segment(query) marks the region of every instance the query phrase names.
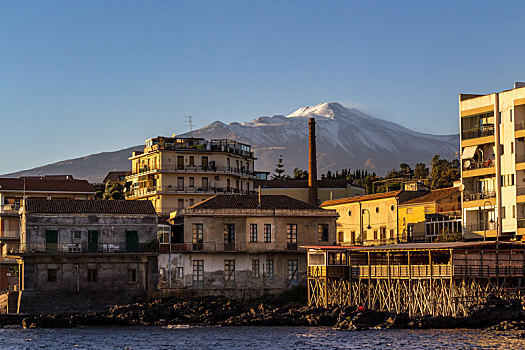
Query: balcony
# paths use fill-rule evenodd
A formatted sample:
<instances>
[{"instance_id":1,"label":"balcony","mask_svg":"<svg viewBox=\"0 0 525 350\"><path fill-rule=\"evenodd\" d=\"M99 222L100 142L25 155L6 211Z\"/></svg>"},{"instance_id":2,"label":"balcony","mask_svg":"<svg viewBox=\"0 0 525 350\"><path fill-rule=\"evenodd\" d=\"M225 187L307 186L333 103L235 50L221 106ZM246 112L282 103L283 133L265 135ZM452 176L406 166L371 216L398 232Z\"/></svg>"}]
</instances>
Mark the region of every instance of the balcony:
<instances>
[{"instance_id":1,"label":"balcony","mask_svg":"<svg viewBox=\"0 0 525 350\"><path fill-rule=\"evenodd\" d=\"M517 228L525 228L525 218L518 218L517 221Z\"/></svg>"},{"instance_id":2,"label":"balcony","mask_svg":"<svg viewBox=\"0 0 525 350\"><path fill-rule=\"evenodd\" d=\"M484 161L474 161L468 160L463 163L463 170L466 171L474 170L478 169L493 168L495 167L495 161L491 159L488 159Z\"/></svg>"},{"instance_id":3,"label":"balcony","mask_svg":"<svg viewBox=\"0 0 525 350\"><path fill-rule=\"evenodd\" d=\"M295 252L298 248L299 245L290 243L264 242L254 242L232 243L224 243L204 242L202 243L160 243L159 251L162 253L169 253L171 248L171 253L190 252L223 252L228 251L233 252L282 252L290 250Z\"/></svg>"},{"instance_id":4,"label":"balcony","mask_svg":"<svg viewBox=\"0 0 525 350\"><path fill-rule=\"evenodd\" d=\"M3 204L5 205L0 205L0 216L1 214L8 215L18 215L20 207L20 204Z\"/></svg>"},{"instance_id":5,"label":"balcony","mask_svg":"<svg viewBox=\"0 0 525 350\"><path fill-rule=\"evenodd\" d=\"M462 140L466 140L494 135L494 124L486 124L477 128L464 130L462 132Z\"/></svg>"},{"instance_id":6,"label":"balcony","mask_svg":"<svg viewBox=\"0 0 525 350\"><path fill-rule=\"evenodd\" d=\"M457 213L461 213L461 204L459 203L444 203L442 204L438 204L437 209L437 213L441 214L452 213L456 214Z\"/></svg>"},{"instance_id":7,"label":"balcony","mask_svg":"<svg viewBox=\"0 0 525 350\"><path fill-rule=\"evenodd\" d=\"M16 230L13 231L0 231L0 242L5 241L18 241L20 238L20 231Z\"/></svg>"},{"instance_id":8,"label":"balcony","mask_svg":"<svg viewBox=\"0 0 525 350\"><path fill-rule=\"evenodd\" d=\"M106 243L93 244L83 243L21 243L9 251L9 254L38 253L55 254L64 254L95 253L137 253L158 252L158 245L155 241L150 243L141 243L136 246L127 248L124 244Z\"/></svg>"},{"instance_id":9,"label":"balcony","mask_svg":"<svg viewBox=\"0 0 525 350\"><path fill-rule=\"evenodd\" d=\"M493 220L487 219L489 220L484 221L480 221L472 223L470 223L466 226L467 232L484 231L496 230L496 227L497 223Z\"/></svg>"},{"instance_id":10,"label":"balcony","mask_svg":"<svg viewBox=\"0 0 525 350\"><path fill-rule=\"evenodd\" d=\"M515 131L525 130L525 122L518 122L516 123L515 124Z\"/></svg>"},{"instance_id":11,"label":"balcony","mask_svg":"<svg viewBox=\"0 0 525 350\"><path fill-rule=\"evenodd\" d=\"M231 187L211 187L207 188L197 187L190 187L168 186L157 186L155 187L148 187L132 189L131 191L127 193L127 197L129 198L146 196L160 194L207 194L211 195L224 193L225 194L255 194L255 191L251 191L235 189Z\"/></svg>"},{"instance_id":12,"label":"balcony","mask_svg":"<svg viewBox=\"0 0 525 350\"><path fill-rule=\"evenodd\" d=\"M251 177L256 178L255 172L251 171L244 167L240 168L232 167L202 166L188 166L168 165L158 167L145 167L134 170L131 176L136 175L148 173L163 172L186 173L195 173L228 174Z\"/></svg>"},{"instance_id":13,"label":"balcony","mask_svg":"<svg viewBox=\"0 0 525 350\"><path fill-rule=\"evenodd\" d=\"M464 201L469 201L482 200L496 197L496 192L494 191L467 191L467 190L463 192L464 196Z\"/></svg>"}]
</instances>

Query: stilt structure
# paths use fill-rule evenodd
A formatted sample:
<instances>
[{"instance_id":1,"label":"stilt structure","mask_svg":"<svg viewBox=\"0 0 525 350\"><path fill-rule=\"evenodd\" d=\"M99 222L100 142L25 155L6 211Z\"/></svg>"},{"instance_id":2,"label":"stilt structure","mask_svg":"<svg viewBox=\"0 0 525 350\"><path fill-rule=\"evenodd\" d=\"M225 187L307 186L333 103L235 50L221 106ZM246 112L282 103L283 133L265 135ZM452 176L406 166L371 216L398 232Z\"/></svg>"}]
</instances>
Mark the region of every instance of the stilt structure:
<instances>
[{"instance_id":1,"label":"stilt structure","mask_svg":"<svg viewBox=\"0 0 525 350\"><path fill-rule=\"evenodd\" d=\"M508 242L456 242L452 243L429 243L405 244L371 247L308 247L308 303L316 306L347 305L361 305L371 309L415 315L451 316L464 316L470 306L483 302L488 295L493 294L505 299L520 298L525 294L525 287L523 283L524 273L525 244Z\"/></svg>"}]
</instances>

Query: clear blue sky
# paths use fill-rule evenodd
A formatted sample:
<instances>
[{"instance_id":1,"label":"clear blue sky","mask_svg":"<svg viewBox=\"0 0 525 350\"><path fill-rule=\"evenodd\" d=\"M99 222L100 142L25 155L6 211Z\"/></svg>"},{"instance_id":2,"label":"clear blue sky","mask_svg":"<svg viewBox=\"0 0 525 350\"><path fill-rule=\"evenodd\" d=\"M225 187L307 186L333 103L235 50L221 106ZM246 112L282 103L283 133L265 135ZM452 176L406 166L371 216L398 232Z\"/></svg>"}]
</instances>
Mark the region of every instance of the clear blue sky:
<instances>
[{"instance_id":1,"label":"clear blue sky","mask_svg":"<svg viewBox=\"0 0 525 350\"><path fill-rule=\"evenodd\" d=\"M213 121L247 121L263 115L287 114L299 107L332 101L358 106L367 113L402 124L415 130L434 133L458 133L457 93L488 93L511 88L514 81L525 80L525 2L443 1L144 1L47 1L4 1L0 3L0 110L2 146L0 153L0 173L15 171L69 158L141 144L146 138L187 131L183 117L192 114L196 128Z\"/></svg>"}]
</instances>

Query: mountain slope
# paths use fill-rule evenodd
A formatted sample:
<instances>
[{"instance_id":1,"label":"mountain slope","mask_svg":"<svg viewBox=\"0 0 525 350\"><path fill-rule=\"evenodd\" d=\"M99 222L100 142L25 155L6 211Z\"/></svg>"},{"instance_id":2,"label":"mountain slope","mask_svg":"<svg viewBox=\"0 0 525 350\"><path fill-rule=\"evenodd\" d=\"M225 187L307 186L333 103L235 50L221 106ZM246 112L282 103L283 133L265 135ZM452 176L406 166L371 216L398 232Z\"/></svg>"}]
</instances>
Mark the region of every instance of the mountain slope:
<instances>
[{"instance_id":1,"label":"mountain slope","mask_svg":"<svg viewBox=\"0 0 525 350\"><path fill-rule=\"evenodd\" d=\"M318 173L344 168L353 168L370 169L382 174L404 162L412 165L419 161L429 164L433 155L438 154L447 159L453 158L459 147L459 135L433 135L416 132L394 123L369 116L353 108L346 108L336 102L332 102L299 109L287 116L280 115L260 117L248 122L236 122L228 124L217 121L193 132L193 137L202 137L207 139L228 138L251 144L257 158L256 170L272 171L280 155L283 155L286 172L291 173L295 167L307 170L308 144L308 118L316 117L317 129ZM71 174L77 178L84 178L94 182L101 181L109 171L130 169L131 163L128 159L132 151L143 147L137 146L118 151L95 154L6 175L6 176L54 174ZM177 136L188 137L189 133Z\"/></svg>"}]
</instances>

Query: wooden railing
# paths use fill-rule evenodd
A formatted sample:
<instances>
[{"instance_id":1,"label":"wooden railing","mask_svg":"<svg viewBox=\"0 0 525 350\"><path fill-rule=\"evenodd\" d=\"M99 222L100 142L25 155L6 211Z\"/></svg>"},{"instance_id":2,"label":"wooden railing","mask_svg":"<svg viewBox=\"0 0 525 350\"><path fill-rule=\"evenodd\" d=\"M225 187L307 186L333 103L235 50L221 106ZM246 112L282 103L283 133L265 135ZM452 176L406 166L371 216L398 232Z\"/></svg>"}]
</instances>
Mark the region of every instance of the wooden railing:
<instances>
[{"instance_id":1,"label":"wooden railing","mask_svg":"<svg viewBox=\"0 0 525 350\"><path fill-rule=\"evenodd\" d=\"M437 277L450 277L452 273L452 267L449 265L433 265L431 270L431 265L394 265L390 266L386 265L363 265L359 266L351 266L351 277L357 277L386 278L390 276L392 278L429 278L430 276ZM389 273L389 269L390 267L390 275Z\"/></svg>"}]
</instances>

